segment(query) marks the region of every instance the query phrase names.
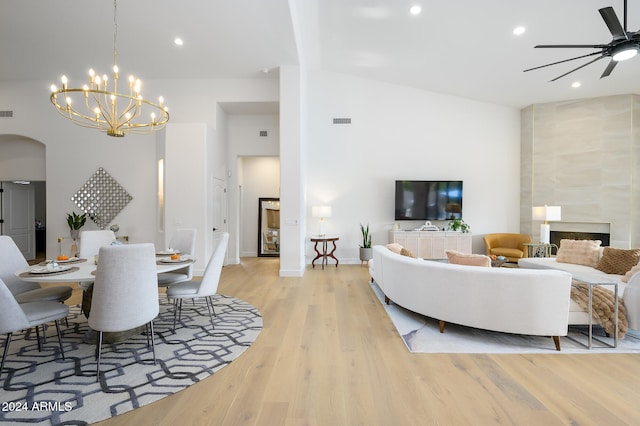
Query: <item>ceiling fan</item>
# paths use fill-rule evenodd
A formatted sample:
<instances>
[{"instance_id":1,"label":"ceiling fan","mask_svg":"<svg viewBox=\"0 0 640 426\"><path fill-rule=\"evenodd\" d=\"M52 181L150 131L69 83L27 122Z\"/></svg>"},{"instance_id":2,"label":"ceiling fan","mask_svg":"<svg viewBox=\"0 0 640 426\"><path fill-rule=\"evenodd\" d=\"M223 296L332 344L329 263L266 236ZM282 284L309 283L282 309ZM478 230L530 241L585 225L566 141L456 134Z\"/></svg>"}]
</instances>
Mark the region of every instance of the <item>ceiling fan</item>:
<instances>
[{"instance_id":1,"label":"ceiling fan","mask_svg":"<svg viewBox=\"0 0 640 426\"><path fill-rule=\"evenodd\" d=\"M536 45L535 48L583 48L598 49L598 51L532 68L523 71L526 72L566 62L598 55L596 58L553 79L550 81L555 81L595 62L606 57L611 57L611 60L605 69L600 78L609 76L619 61L628 59L636 55L640 50L640 31L632 32L627 32L627 0L624 0L624 27L620 22L613 8L609 7L598 9L613 38L609 43L605 44L583 45Z\"/></svg>"}]
</instances>

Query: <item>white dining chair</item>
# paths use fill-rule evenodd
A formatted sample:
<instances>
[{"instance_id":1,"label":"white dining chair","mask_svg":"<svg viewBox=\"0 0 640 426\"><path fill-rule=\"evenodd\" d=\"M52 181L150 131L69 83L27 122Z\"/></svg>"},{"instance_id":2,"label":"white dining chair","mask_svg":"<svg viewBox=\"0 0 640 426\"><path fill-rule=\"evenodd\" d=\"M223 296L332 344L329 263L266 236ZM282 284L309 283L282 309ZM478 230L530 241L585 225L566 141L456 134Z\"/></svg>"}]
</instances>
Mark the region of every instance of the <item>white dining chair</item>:
<instances>
[{"instance_id":1,"label":"white dining chair","mask_svg":"<svg viewBox=\"0 0 640 426\"><path fill-rule=\"evenodd\" d=\"M176 229L170 240L169 248L179 251L181 255L186 255L193 256L195 250L197 229L185 228L183 229ZM161 287L166 287L181 282L185 282L191 280L193 276L193 268L191 263L190 265L172 272L162 273L158 275L158 285Z\"/></svg>"},{"instance_id":2,"label":"white dining chair","mask_svg":"<svg viewBox=\"0 0 640 426\"><path fill-rule=\"evenodd\" d=\"M83 259L87 259L88 262L92 262L96 261L96 257L98 257L100 248L106 246L110 245L116 242L116 237L114 232L110 230L87 230L80 233L80 244L79 257ZM93 281L79 282L79 285L83 290L87 290L92 285Z\"/></svg>"},{"instance_id":3,"label":"white dining chair","mask_svg":"<svg viewBox=\"0 0 640 426\"><path fill-rule=\"evenodd\" d=\"M10 345L12 336L14 332L35 327L38 349L42 351L40 339L39 326L43 324L43 333L45 333L44 324L54 321L56 327L61 357L65 359L60 328L59 324L59 320L68 316L69 308L65 304L54 301L47 301L31 302L20 304L18 303L4 281L0 278L0 334L7 334L0 366L0 375L2 374Z\"/></svg>"},{"instance_id":4,"label":"white dining chair","mask_svg":"<svg viewBox=\"0 0 640 426\"><path fill-rule=\"evenodd\" d=\"M80 247L79 256L90 261L93 261L95 256L99 254L99 249L104 246L110 245L116 241L116 237L114 232L110 230L88 230L80 232Z\"/></svg>"},{"instance_id":5,"label":"white dining chair","mask_svg":"<svg viewBox=\"0 0 640 426\"><path fill-rule=\"evenodd\" d=\"M153 325L153 320L158 316L159 306L156 263L154 245L150 243L141 244L117 245L101 247L99 251L99 259L94 282L90 313L88 319L88 324L90 328L98 332L96 352L97 356L96 381L99 380L103 332L119 332L129 330L146 324L148 330L147 337L147 343L152 342L154 365L156 362Z\"/></svg>"},{"instance_id":6,"label":"white dining chair","mask_svg":"<svg viewBox=\"0 0 640 426\"><path fill-rule=\"evenodd\" d=\"M213 315L215 315L212 298L217 292L225 255L228 246L229 234L225 232L221 236L220 240L212 256L208 262L201 280L192 280L170 285L166 292L169 299L174 299L174 323L173 328L175 331L176 319L176 315L180 319L182 307L182 300L189 299L204 298L208 308L211 324L214 329Z\"/></svg>"},{"instance_id":7,"label":"white dining chair","mask_svg":"<svg viewBox=\"0 0 640 426\"><path fill-rule=\"evenodd\" d=\"M42 288L39 283L21 281L15 274L18 271L26 269L30 266L18 247L10 236L0 236L0 277L13 295L19 304L40 301L48 301L63 302L72 296L72 288L68 286L55 286Z\"/></svg>"}]
</instances>

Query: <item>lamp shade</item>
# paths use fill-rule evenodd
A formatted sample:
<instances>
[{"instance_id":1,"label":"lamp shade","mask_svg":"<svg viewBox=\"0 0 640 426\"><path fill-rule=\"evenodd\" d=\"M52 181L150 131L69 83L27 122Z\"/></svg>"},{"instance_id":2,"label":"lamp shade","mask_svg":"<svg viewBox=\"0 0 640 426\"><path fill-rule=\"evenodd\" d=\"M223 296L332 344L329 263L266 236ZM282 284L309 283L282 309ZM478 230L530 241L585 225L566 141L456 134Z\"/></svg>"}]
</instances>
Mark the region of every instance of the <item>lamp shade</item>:
<instances>
[{"instance_id":1,"label":"lamp shade","mask_svg":"<svg viewBox=\"0 0 640 426\"><path fill-rule=\"evenodd\" d=\"M561 206L548 206L544 205L546 206L533 207L532 212L532 216L533 220L552 221L557 221L561 220Z\"/></svg>"},{"instance_id":2,"label":"lamp shade","mask_svg":"<svg viewBox=\"0 0 640 426\"><path fill-rule=\"evenodd\" d=\"M324 218L331 217L331 206L313 206L312 209L312 217L320 218Z\"/></svg>"},{"instance_id":3,"label":"lamp shade","mask_svg":"<svg viewBox=\"0 0 640 426\"><path fill-rule=\"evenodd\" d=\"M533 220L540 220L544 222L540 226L540 242L545 244L549 244L550 240L550 225L547 224L547 221L557 221L561 220L561 206L548 206L544 205L546 206L533 207L532 212L532 216Z\"/></svg>"}]
</instances>

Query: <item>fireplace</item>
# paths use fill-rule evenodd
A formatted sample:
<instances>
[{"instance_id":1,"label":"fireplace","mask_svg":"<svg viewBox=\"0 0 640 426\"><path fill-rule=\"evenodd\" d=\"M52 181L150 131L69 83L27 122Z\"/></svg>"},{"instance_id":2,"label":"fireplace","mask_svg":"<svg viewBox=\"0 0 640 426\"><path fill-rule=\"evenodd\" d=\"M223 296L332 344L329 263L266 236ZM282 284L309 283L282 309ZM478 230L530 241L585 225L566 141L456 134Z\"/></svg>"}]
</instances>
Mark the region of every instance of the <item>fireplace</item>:
<instances>
[{"instance_id":1,"label":"fireplace","mask_svg":"<svg viewBox=\"0 0 640 426\"><path fill-rule=\"evenodd\" d=\"M610 233L611 225L610 223L588 222L552 222L550 225L551 229L550 236L550 243L559 247L561 239L575 239L598 240L602 241L601 246L610 246Z\"/></svg>"}]
</instances>

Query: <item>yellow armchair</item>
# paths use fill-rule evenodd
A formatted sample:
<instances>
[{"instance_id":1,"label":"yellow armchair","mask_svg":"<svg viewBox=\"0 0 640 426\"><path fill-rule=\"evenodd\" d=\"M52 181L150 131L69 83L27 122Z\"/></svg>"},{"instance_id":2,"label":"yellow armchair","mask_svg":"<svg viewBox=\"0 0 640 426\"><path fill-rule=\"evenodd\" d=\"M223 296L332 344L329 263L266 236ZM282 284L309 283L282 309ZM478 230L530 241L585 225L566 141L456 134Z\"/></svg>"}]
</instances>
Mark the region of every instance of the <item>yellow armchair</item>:
<instances>
[{"instance_id":1,"label":"yellow armchair","mask_svg":"<svg viewBox=\"0 0 640 426\"><path fill-rule=\"evenodd\" d=\"M527 256L527 250L524 244L533 242L531 236L525 234L505 233L497 233L493 234L488 234L483 237L485 243L486 255L505 256L509 262L517 262L519 259Z\"/></svg>"}]
</instances>

